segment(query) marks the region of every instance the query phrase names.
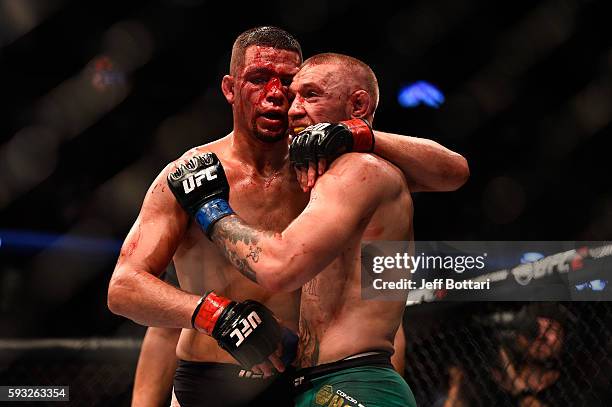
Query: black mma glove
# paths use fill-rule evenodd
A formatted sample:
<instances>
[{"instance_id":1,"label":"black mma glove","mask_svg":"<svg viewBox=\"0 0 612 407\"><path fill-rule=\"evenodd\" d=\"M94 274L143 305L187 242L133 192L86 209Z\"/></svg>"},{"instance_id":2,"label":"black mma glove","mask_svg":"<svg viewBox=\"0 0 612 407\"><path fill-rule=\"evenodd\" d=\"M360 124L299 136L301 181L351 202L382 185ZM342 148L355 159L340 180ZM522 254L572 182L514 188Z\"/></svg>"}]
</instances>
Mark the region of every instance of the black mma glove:
<instances>
[{"instance_id":1,"label":"black mma glove","mask_svg":"<svg viewBox=\"0 0 612 407\"><path fill-rule=\"evenodd\" d=\"M372 152L374 149L374 135L372 129L367 121L363 119L353 119L334 124L328 123L319 123L308 127L296 135L291 142L290 151L290 158L291 164L297 167L307 167L310 162L317 163L319 159L325 158L329 164L336 158L341 155L348 152Z\"/></svg>"},{"instance_id":2,"label":"black mma glove","mask_svg":"<svg viewBox=\"0 0 612 407\"><path fill-rule=\"evenodd\" d=\"M229 185L221 163L214 153L207 153L195 156L178 166L176 170L167 176L167 181L170 189L183 209L193 217L205 232L209 238L215 223L220 219L234 213L229 204Z\"/></svg>"},{"instance_id":3,"label":"black mma glove","mask_svg":"<svg viewBox=\"0 0 612 407\"><path fill-rule=\"evenodd\" d=\"M247 300L243 302L235 302L210 292L199 301L192 317L192 324L194 328L213 337L218 342L219 346L228 352L242 365L247 368L262 362L275 352L281 341L281 327L271 311L259 302L251 300Z\"/></svg>"}]
</instances>

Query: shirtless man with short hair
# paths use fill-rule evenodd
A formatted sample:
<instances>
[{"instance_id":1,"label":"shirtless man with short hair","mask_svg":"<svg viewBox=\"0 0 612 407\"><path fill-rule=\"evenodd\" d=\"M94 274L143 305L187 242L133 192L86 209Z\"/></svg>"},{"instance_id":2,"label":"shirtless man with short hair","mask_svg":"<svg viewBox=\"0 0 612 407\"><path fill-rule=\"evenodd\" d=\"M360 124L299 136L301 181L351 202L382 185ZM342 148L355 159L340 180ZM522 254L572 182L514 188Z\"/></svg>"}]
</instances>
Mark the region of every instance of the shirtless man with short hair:
<instances>
[{"instance_id":1,"label":"shirtless man with short hair","mask_svg":"<svg viewBox=\"0 0 612 407\"><path fill-rule=\"evenodd\" d=\"M390 357L393 352L393 341L405 307L405 301L361 301L361 240L413 240L412 201L405 176L398 168L381 158L370 154L341 154L347 151L373 151L374 136L366 120L372 122L378 99L376 78L369 67L356 59L339 54L322 54L307 60L293 80L291 91L295 98L289 113L291 128L301 128L323 120L340 124L321 123L306 128L292 143L292 157L299 166L312 161L311 170L318 165L317 159L334 161L313 187L307 207L294 221L281 231L262 228L243 218L239 209L234 212L224 195L231 187L224 180L224 167L214 154L202 154L193 166L180 174L181 178L169 179L170 188L183 208L193 215L204 231L243 275L272 292L291 292L302 287L300 318L297 384L308 382L310 389L297 397L298 406L341 405L347 400L356 405L406 406L417 404L406 382L391 368ZM189 198L181 185L187 177L204 172L215 174L210 180L205 179Z\"/></svg>"},{"instance_id":2,"label":"shirtless man with short hair","mask_svg":"<svg viewBox=\"0 0 612 407\"><path fill-rule=\"evenodd\" d=\"M125 241L109 286L108 305L112 312L125 316L143 325L182 329L176 349L179 365L175 378L175 392L182 406L209 404L221 406L255 404L292 405L287 387L269 388L273 380L240 376L242 370L232 355L220 347L215 339L193 327L192 318L202 296L208 290L215 290L215 294L238 301L253 299L265 304L290 329L297 332L300 292L296 291L275 295L245 279L187 216L168 189L166 177L178 167L172 162L158 176L149 189L138 217ZM229 74L222 79L222 90L233 110L233 130L228 136L207 145L194 148L183 155L182 161L204 150L214 152L225 159L227 176L233 189L230 202L245 213L250 222L274 230L281 230L293 220L307 203L308 195L302 191L286 161L288 146L286 142L288 101L287 88L302 62L300 44L289 34L277 28L262 27L242 33L234 44ZM181 289L174 288L157 278L173 259ZM269 376L272 370L271 366L262 365L263 373ZM283 196L283 204L279 205L278 196Z\"/></svg>"},{"instance_id":3,"label":"shirtless man with short hair","mask_svg":"<svg viewBox=\"0 0 612 407\"><path fill-rule=\"evenodd\" d=\"M195 222L190 221L168 189L166 178L177 170L180 164L206 151L214 152L223 159L228 183L231 187L229 201L233 207L240 211L248 222L259 227L280 232L302 211L308 202L308 196L300 187L288 162L288 145L286 139L288 102L288 86L301 64L301 52L291 36L281 30L265 27L244 32L234 44L230 74L223 78L222 90L233 111L234 129L228 136L207 145L194 148L162 171L148 191L139 216L125 242L109 287L109 309L144 325L183 328L177 348L179 366L175 379L179 401L185 406L206 402L218 405L235 405L265 402L261 393L271 383L257 384L241 375L244 371L237 365L234 357L217 345L213 328L227 315L206 314L209 305L218 306L217 310L250 306L246 299L253 299L265 304L291 329L296 330L299 311L299 291L275 294L247 280L201 232ZM182 290L175 289L156 278L173 258ZM269 389L268 393L275 405L282 405L283 389ZM439 162L449 160L448 151L440 146ZM456 184L464 175L448 178L442 173L445 182ZM276 354L270 354L270 360L278 370L282 370ZM270 365L262 364L260 373L269 376L272 369ZM449 158L457 160L457 172L461 173L462 157L456 155ZM237 305L229 302L226 297L241 301ZM214 294L200 296L208 290L215 290ZM257 336L260 328L254 330L250 338ZM225 339L231 336L232 331L226 331ZM405 156L411 154L405 147Z\"/></svg>"}]
</instances>

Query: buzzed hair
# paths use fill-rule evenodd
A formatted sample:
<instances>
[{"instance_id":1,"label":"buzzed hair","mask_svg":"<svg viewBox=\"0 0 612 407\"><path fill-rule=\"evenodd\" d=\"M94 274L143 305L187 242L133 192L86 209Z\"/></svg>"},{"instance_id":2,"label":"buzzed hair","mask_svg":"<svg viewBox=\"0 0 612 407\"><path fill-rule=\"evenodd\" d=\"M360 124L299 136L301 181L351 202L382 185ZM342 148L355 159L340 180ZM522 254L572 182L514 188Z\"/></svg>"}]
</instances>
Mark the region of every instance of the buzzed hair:
<instances>
[{"instance_id":1,"label":"buzzed hair","mask_svg":"<svg viewBox=\"0 0 612 407\"><path fill-rule=\"evenodd\" d=\"M369 113L374 114L379 102L379 90L377 78L372 69L364 62L356 58L347 55L335 53L320 53L309 58L302 64L302 68L309 65L336 64L346 69L348 74L351 75L352 79L357 81L360 86L363 86L364 90L370 95L374 102L374 104L371 108Z\"/></svg>"},{"instance_id":2,"label":"buzzed hair","mask_svg":"<svg viewBox=\"0 0 612 407\"><path fill-rule=\"evenodd\" d=\"M230 66L230 74L235 75L240 66L243 65L246 51L249 46L264 46L296 52L302 61L302 52L301 47L297 39L287 32L279 28L271 26L263 26L251 29L244 32L238 36L233 45Z\"/></svg>"}]
</instances>

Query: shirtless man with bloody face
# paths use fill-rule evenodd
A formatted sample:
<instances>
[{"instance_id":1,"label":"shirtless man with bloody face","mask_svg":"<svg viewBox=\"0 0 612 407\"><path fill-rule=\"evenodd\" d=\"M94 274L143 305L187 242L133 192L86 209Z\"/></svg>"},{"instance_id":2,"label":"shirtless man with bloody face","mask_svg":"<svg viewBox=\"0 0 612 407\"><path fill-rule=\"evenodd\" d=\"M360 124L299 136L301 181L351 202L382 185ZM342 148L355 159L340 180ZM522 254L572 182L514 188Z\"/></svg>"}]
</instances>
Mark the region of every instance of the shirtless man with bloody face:
<instances>
[{"instance_id":1,"label":"shirtless man with bloody face","mask_svg":"<svg viewBox=\"0 0 612 407\"><path fill-rule=\"evenodd\" d=\"M308 205L309 196L300 186L288 161L287 114L289 107L289 84L301 65L300 47L289 34L275 28L265 27L244 32L234 44L229 75L223 78L222 90L233 111L234 129L228 136L207 145L194 148L162 171L149 189L138 218L125 242L109 287L109 306L111 310L145 325L183 329L177 347L179 363L174 383L182 406L205 404L226 405L284 405L292 402L282 400L283 390L268 390L270 397L262 393L272 380L255 380L236 363L236 359L247 361L246 366L256 365L254 371L269 377L273 367L280 371L284 369L267 338L280 337L267 313L268 308L290 329L297 331L299 314L299 286L281 293L275 293L244 278L241 274L248 262L240 258L226 259L226 250L219 250L200 230L201 226L186 214L168 188L166 179L174 177L182 191L190 197L197 196L206 183L226 181L218 192L252 226L281 233ZM454 189L464 182L463 158L439 146L435 162L443 162L437 180L442 179L448 189ZM176 289L156 278L173 258L182 290ZM196 166L216 163L206 152L212 152L223 161L225 177L213 170L189 174ZM411 141L407 139L403 147L405 161L397 164L403 169L414 165ZM421 181L425 185L433 179L429 172ZM259 254L256 250L245 254L254 260ZM433 189L444 189L432 181ZM260 318L251 320L254 311ZM423 159L432 163L432 156ZM256 300L266 307L247 300ZM269 356L269 362L259 363ZM456 176L448 177L448 170ZM236 326L243 328L236 334ZM422 152L414 150L415 157Z\"/></svg>"},{"instance_id":2,"label":"shirtless man with bloody face","mask_svg":"<svg viewBox=\"0 0 612 407\"><path fill-rule=\"evenodd\" d=\"M108 305L112 311L144 325L172 328L183 328L176 349L179 364L175 377L175 392L181 406L200 405L237 406L249 404L292 405L287 389L268 388L273 380L248 377L232 355L220 347L211 335L213 329L208 322L220 322L214 313L200 323L192 318L204 293L215 289L215 302L223 303L221 296L237 301L257 300L273 311L286 327L298 332L299 290L275 295L244 278L189 218L168 189L166 177L178 167L172 162L160 173L148 191L139 215L125 241L109 286ZM308 201L308 195L302 191L286 161L288 148L286 137L289 102L287 96L288 86L302 62L300 45L289 33L273 28L259 28L244 33L235 41L230 66L230 74L223 77L222 90L233 111L233 131L227 136L210 144L192 149L182 156L180 162L204 151L213 151L225 160L227 178L233 189L230 202L245 213L250 222L274 230L282 230L298 215ZM182 289L174 288L157 278L172 259ZM261 364L259 373L271 374L271 365ZM257 328L251 338L261 330ZM282 370L275 359L276 368Z\"/></svg>"},{"instance_id":3,"label":"shirtless man with bloody face","mask_svg":"<svg viewBox=\"0 0 612 407\"><path fill-rule=\"evenodd\" d=\"M292 159L299 165L309 164L311 180L321 158L333 163L314 185L308 181L305 189L312 187L309 203L299 216L281 231L263 228L250 222L229 206L226 196L230 186L224 180L222 163L214 154L203 154L177 176L168 178L170 187L183 208L193 216L204 231L243 275L272 292L291 292L302 287L296 384L307 389L297 399L297 406L341 405L346 401L355 405L380 406L415 406L416 402L407 384L392 368L390 357L393 352L393 341L405 307L405 301L365 301L361 299L361 240L413 240L412 220L413 206L408 182L401 170L376 155L343 152L374 150L374 135L370 127L378 101L378 86L373 71L362 62L344 55L323 54L307 59L290 87L294 100L289 112L290 127L296 130L311 125L297 135L292 144ZM189 198L180 182L203 171L213 173L215 178L207 179Z\"/></svg>"}]
</instances>

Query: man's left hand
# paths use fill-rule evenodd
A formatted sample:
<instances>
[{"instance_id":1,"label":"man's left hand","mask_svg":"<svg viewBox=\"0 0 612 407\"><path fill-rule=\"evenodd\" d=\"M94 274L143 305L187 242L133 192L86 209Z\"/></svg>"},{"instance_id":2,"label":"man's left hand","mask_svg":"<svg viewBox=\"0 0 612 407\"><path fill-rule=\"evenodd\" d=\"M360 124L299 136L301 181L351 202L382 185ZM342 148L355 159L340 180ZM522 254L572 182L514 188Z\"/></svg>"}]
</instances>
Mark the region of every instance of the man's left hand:
<instances>
[{"instance_id":1,"label":"man's left hand","mask_svg":"<svg viewBox=\"0 0 612 407\"><path fill-rule=\"evenodd\" d=\"M214 153L207 153L193 157L182 163L177 163L176 170L167 176L167 181L171 191L183 209L195 219L206 234L210 237L215 223L220 219L234 213L228 203L230 187L221 162Z\"/></svg>"},{"instance_id":2,"label":"man's left hand","mask_svg":"<svg viewBox=\"0 0 612 407\"><path fill-rule=\"evenodd\" d=\"M328 123L320 123L308 127L293 138L290 148L290 161L295 168L298 181L305 192L313 187L317 176L322 175L329 163L339 156L347 152L372 152L374 148L374 135L372 129L367 121L363 119L353 119L334 124Z\"/></svg>"}]
</instances>

